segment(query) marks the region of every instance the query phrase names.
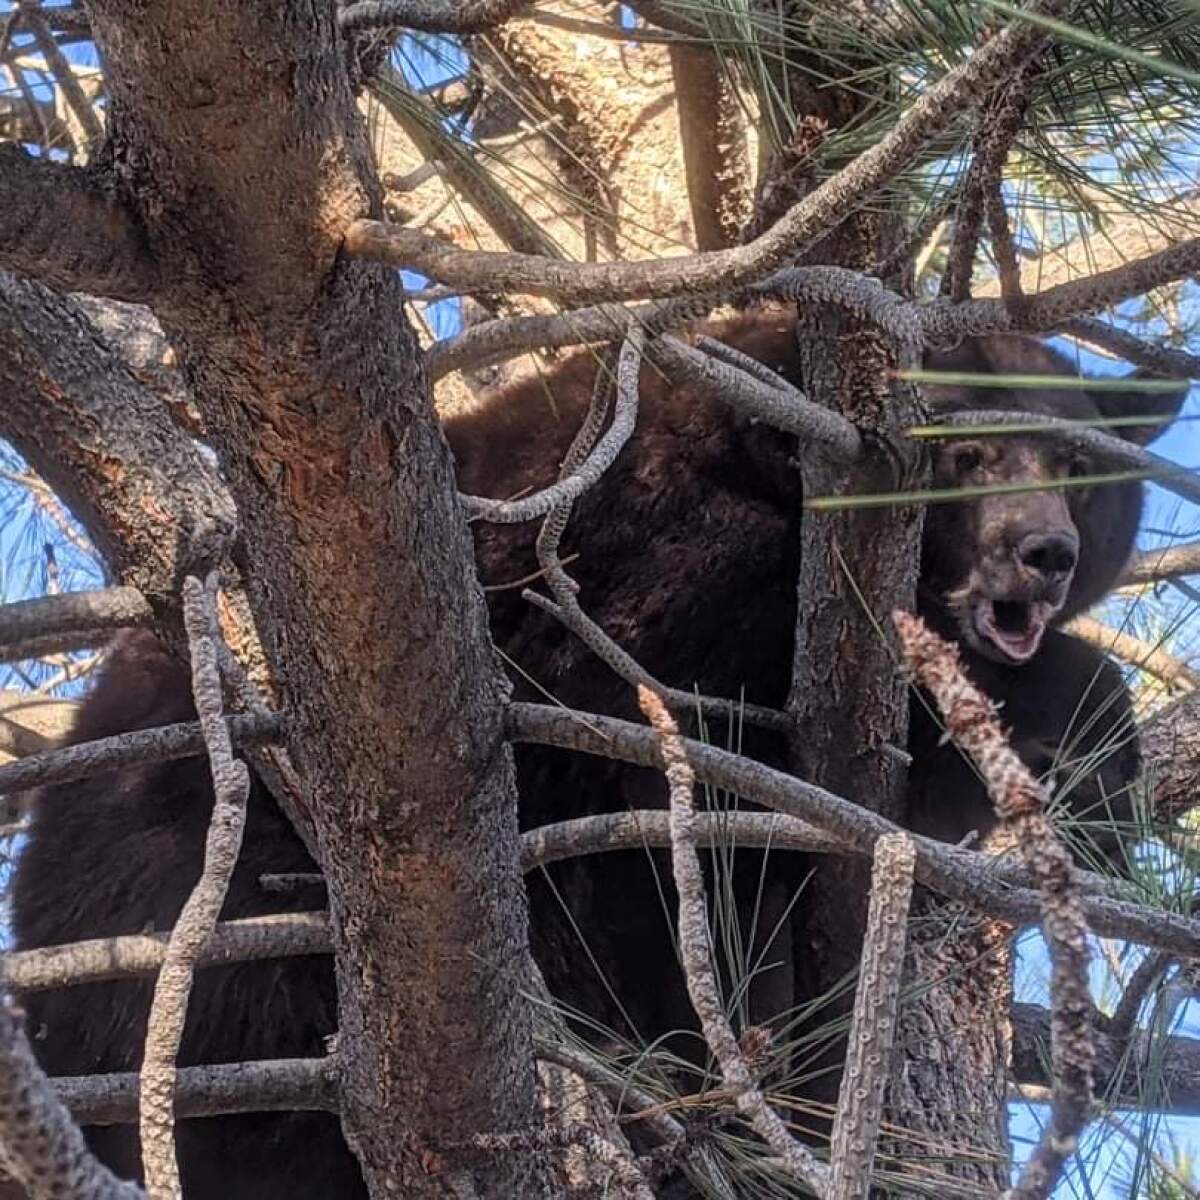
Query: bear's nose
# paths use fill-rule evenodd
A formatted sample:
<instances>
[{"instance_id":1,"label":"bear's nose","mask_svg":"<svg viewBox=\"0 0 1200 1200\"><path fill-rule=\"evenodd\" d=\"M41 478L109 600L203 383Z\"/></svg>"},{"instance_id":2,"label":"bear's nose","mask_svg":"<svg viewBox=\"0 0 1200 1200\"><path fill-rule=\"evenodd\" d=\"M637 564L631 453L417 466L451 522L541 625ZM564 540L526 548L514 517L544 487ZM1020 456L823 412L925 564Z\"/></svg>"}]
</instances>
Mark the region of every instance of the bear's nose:
<instances>
[{"instance_id":1,"label":"bear's nose","mask_svg":"<svg viewBox=\"0 0 1200 1200\"><path fill-rule=\"evenodd\" d=\"M1077 562L1078 543L1075 538L1062 533L1028 534L1018 545L1018 559L1024 567L1050 581L1056 581L1072 572Z\"/></svg>"}]
</instances>

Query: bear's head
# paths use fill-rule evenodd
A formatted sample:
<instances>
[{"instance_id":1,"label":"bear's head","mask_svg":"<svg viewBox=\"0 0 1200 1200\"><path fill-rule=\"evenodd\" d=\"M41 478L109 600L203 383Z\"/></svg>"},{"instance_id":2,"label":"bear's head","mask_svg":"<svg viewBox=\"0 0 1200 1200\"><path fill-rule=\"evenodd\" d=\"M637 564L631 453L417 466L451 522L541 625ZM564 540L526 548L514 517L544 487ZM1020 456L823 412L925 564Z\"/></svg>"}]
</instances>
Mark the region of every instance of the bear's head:
<instances>
[{"instance_id":1,"label":"bear's head","mask_svg":"<svg viewBox=\"0 0 1200 1200\"><path fill-rule=\"evenodd\" d=\"M1011 666L1027 662L1037 652L1046 629L1091 606L1115 585L1132 551L1141 513L1142 483L1134 481L1022 492L1021 486L1103 473L1107 468L1047 437L1003 435L971 436L965 429L963 436L934 442L934 488L1015 487L959 502L932 504L927 508L921 578L923 603L943 608L966 645L989 658ZM1007 410L1081 420L1134 416L1158 417L1162 423L1114 426L1109 431L1139 444L1151 441L1178 412L1188 388L1182 381L1175 390L929 385L922 389L934 414L965 410ZM989 376L1078 375L1071 361L1037 339L1015 334L966 339L958 348L926 357L927 370Z\"/></svg>"}]
</instances>

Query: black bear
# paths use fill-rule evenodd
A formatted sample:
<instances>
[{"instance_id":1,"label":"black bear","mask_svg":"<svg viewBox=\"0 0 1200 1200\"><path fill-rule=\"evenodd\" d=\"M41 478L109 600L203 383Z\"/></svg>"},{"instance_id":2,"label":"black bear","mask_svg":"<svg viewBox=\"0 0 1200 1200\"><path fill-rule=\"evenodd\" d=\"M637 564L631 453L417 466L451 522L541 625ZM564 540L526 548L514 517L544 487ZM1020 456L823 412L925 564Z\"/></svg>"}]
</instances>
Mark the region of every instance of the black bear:
<instances>
[{"instance_id":1,"label":"black bear","mask_svg":"<svg viewBox=\"0 0 1200 1200\"><path fill-rule=\"evenodd\" d=\"M787 692L802 498L791 438L682 389L672 391L647 368L638 430L611 470L578 504L565 544L584 608L644 665L669 684L779 706ZM1091 761L1078 794L1121 810L1123 790L1137 769L1136 743L1128 733L1129 700L1120 675L1097 652L1047 627L1095 601L1113 585L1132 546L1141 508L1140 484L999 497L930 508L922 569L921 610L963 645L970 670L1004 707L1018 747L1040 769L1073 730L1084 754L1111 739L1118 749L1101 768ZM198 873L211 794L204 762L189 760L136 768L39 793L11 895L18 945L35 946L171 926ZM670 879L645 853L563 863L529 881L534 948L554 994L593 1028L648 1040L692 1023L673 958L661 887ZM361 1179L333 1118L315 1114L264 1114L181 1121L179 1143L185 1194L197 1200L363 1195ZM334 976L328 960L307 958L200 971L181 1056L182 1064L318 1054L335 1026ZM446 422L463 492L504 497L551 481L591 394L594 358L578 353L548 379L520 383ZM137 1069L150 988L146 982L100 984L23 997L39 1057L53 1075ZM517 695L633 717L633 691L554 621L502 586L489 595L495 640L513 663ZM517 748L522 823L525 828L597 812L662 806L662 781L655 773L538 747ZM187 678L147 634L123 635L82 712L72 742L189 718ZM985 797L917 707L914 711L911 805L916 828L954 839L991 821ZM245 844L224 917L320 906L319 895L280 897L259 888L261 873L312 871L307 855L256 780ZM935 471L940 484L1056 478L1088 467L1037 438L963 439L937 444ZM1151 400L1170 418L1183 396L1110 391L932 390L939 408L1011 408L1081 417L1143 410ZM1075 372L1040 342L1016 337L972 341L929 365L989 372ZM800 383L789 314L764 310L709 331ZM482 580L494 589L535 571L532 527L478 525L475 541ZM122 1175L138 1176L136 1133L129 1127L89 1130L96 1151ZM770 736L747 729L741 749L771 760L779 753ZM947 779L958 788L953 814L937 801Z\"/></svg>"}]
</instances>

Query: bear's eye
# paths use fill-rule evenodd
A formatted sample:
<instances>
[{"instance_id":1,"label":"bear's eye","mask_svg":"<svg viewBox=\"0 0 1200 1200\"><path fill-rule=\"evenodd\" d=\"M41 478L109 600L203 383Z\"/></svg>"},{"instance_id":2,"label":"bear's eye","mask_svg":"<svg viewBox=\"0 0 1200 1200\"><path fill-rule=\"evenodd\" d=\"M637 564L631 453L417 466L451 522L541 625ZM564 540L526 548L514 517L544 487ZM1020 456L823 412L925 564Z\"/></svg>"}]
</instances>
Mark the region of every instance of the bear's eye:
<instances>
[{"instance_id":1,"label":"bear's eye","mask_svg":"<svg viewBox=\"0 0 1200 1200\"><path fill-rule=\"evenodd\" d=\"M956 474L961 476L969 474L979 468L983 462L983 455L980 447L973 445L967 445L956 448L954 455L954 466Z\"/></svg>"},{"instance_id":2,"label":"bear's eye","mask_svg":"<svg viewBox=\"0 0 1200 1200\"><path fill-rule=\"evenodd\" d=\"M1086 476L1091 473L1091 466L1088 460L1083 456L1079 454L1074 454L1070 456L1068 464L1068 473L1071 478L1078 478Z\"/></svg>"}]
</instances>

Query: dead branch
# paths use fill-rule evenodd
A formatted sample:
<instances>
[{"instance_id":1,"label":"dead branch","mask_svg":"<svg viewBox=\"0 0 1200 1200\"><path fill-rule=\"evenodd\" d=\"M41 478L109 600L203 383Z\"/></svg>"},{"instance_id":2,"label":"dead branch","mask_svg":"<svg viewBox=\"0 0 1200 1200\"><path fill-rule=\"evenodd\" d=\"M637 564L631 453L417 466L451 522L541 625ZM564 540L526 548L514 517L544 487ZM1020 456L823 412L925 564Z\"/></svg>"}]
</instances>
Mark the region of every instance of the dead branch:
<instances>
[{"instance_id":1,"label":"dead branch","mask_svg":"<svg viewBox=\"0 0 1200 1200\"><path fill-rule=\"evenodd\" d=\"M625 812L611 812L531 829L521 835L521 870L532 871L562 859L617 850L640 850L647 846L671 846L669 817L657 809L631 809ZM813 853L842 851L842 843L804 822L773 812L697 812L693 826L697 845L709 848L732 845L775 850L795 850Z\"/></svg>"},{"instance_id":2,"label":"dead branch","mask_svg":"<svg viewBox=\"0 0 1200 1200\"><path fill-rule=\"evenodd\" d=\"M887 835L876 841L870 904L854 1008L831 1142L831 1200L864 1200L868 1194L882 1115L885 1089L892 1067L891 1054L905 954L907 920L912 893L915 856L910 837Z\"/></svg>"},{"instance_id":3,"label":"dead branch","mask_svg":"<svg viewBox=\"0 0 1200 1200\"><path fill-rule=\"evenodd\" d=\"M1134 555L1121 578L1121 586L1150 583L1200 573L1200 542L1190 542L1140 552Z\"/></svg>"},{"instance_id":4,"label":"dead branch","mask_svg":"<svg viewBox=\"0 0 1200 1200\"><path fill-rule=\"evenodd\" d=\"M857 203L895 175L933 137L976 103L982 91L1019 67L1040 45L1044 34L1035 26L1020 20L1006 27L920 96L895 125L878 143L795 205L774 226L744 246L672 259L601 263L554 263L534 256L463 251L416 232L370 220L356 220L347 231L344 247L353 256L418 270L440 282L472 290L541 295L569 304L647 296L666 296L731 288L760 278L783 265L809 241L839 223ZM1064 0L1044 0L1031 6L1031 11L1055 12L1065 6Z\"/></svg>"},{"instance_id":5,"label":"dead branch","mask_svg":"<svg viewBox=\"0 0 1200 1200\"><path fill-rule=\"evenodd\" d=\"M1169 687L1190 692L1200 688L1200 675L1163 648L1150 644L1131 634L1114 628L1090 616L1077 616L1065 625L1066 631L1096 646L1157 679Z\"/></svg>"},{"instance_id":6,"label":"dead branch","mask_svg":"<svg viewBox=\"0 0 1200 1200\"><path fill-rule=\"evenodd\" d=\"M725 1014L711 954L711 941L702 868L695 847L693 796L695 780L679 730L662 701L648 688L638 687L638 702L657 735L670 794L670 824L673 875L679 898L678 929L679 948L688 993L708 1045L717 1060L726 1086L732 1090L737 1108L754 1129L785 1162L790 1172L819 1196L828 1194L829 1169L815 1159L809 1150L794 1139L779 1116L768 1105L753 1076Z\"/></svg>"},{"instance_id":7,"label":"dead branch","mask_svg":"<svg viewBox=\"0 0 1200 1200\"><path fill-rule=\"evenodd\" d=\"M6 953L4 960L5 984L19 994L157 973L164 961L171 933L141 933ZM267 915L218 923L194 963L198 967L218 966L238 962L331 952L328 918L324 911Z\"/></svg>"},{"instance_id":8,"label":"dead branch","mask_svg":"<svg viewBox=\"0 0 1200 1200\"><path fill-rule=\"evenodd\" d=\"M1200 693L1192 691L1153 714L1140 730L1143 758L1143 775L1150 793L1150 809L1156 819L1169 824L1196 806L1200 799Z\"/></svg>"},{"instance_id":9,"label":"dead branch","mask_svg":"<svg viewBox=\"0 0 1200 1200\"><path fill-rule=\"evenodd\" d=\"M177 1119L240 1113L276 1111L314 1111L337 1112L336 1061L332 1056L325 1058L259 1061L180 1068L176 1074L173 1111ZM135 1124L138 1120L139 1076L135 1073L116 1073L90 1076L52 1078L50 1082L57 1095L79 1125Z\"/></svg>"},{"instance_id":10,"label":"dead branch","mask_svg":"<svg viewBox=\"0 0 1200 1200\"><path fill-rule=\"evenodd\" d=\"M1068 281L1026 297L1019 328L1025 331L1053 331L1079 316L1097 312L1200 271L1200 239L1192 238L1145 257L1093 275ZM927 343L931 345L952 345L965 336L1016 330L1017 326L1003 299L974 299L958 304L940 299L920 308Z\"/></svg>"},{"instance_id":11,"label":"dead branch","mask_svg":"<svg viewBox=\"0 0 1200 1200\"><path fill-rule=\"evenodd\" d=\"M8 1004L0 1004L0 1162L25 1189L29 1200L57 1200L60 1196L85 1200L144 1200L145 1193L133 1183L120 1181L90 1153L80 1131L35 1059L24 1031L21 1014Z\"/></svg>"},{"instance_id":12,"label":"dead branch","mask_svg":"<svg viewBox=\"0 0 1200 1200\"><path fill-rule=\"evenodd\" d=\"M907 832L887 819L816 786L749 759L690 739L683 739L690 763L700 781L811 824L842 842L846 852L872 856L874 843L884 834ZM1018 926L1038 923L1041 912L1039 895L1030 885L1034 876L1018 864L914 835L917 880L944 896ZM652 735L642 727L616 718L545 705L514 703L507 710L506 725L510 740L566 748L654 769L661 766ZM1172 951L1183 957L1200 957L1200 921L1100 894L1084 901L1089 925L1095 933Z\"/></svg>"},{"instance_id":13,"label":"dead branch","mask_svg":"<svg viewBox=\"0 0 1200 1200\"><path fill-rule=\"evenodd\" d=\"M251 780L245 763L233 757L233 747L224 718L217 646L219 635L216 607L217 577L213 573L203 585L192 576L183 582L183 608L191 655L193 694L211 769L214 798L202 873L179 915L164 954L149 1013L139 1096L139 1124L147 1189L153 1200L167 1200L181 1196L174 1135L174 1100L177 1054L182 1040L195 966L215 928L241 847Z\"/></svg>"},{"instance_id":14,"label":"dead branch","mask_svg":"<svg viewBox=\"0 0 1200 1200\"><path fill-rule=\"evenodd\" d=\"M69 782L140 763L186 758L205 752L205 743L199 722L188 722L101 739L34 755L0 767L0 794L23 791L33 787ZM277 712L231 716L225 719L232 742L237 746L260 745L282 737L283 721Z\"/></svg>"},{"instance_id":15,"label":"dead branch","mask_svg":"<svg viewBox=\"0 0 1200 1200\"><path fill-rule=\"evenodd\" d=\"M1091 1035L1092 1009L1088 973L1088 927L1069 855L1044 813L1048 797L1007 742L990 701L968 682L960 666L958 650L927 628L921 619L897 610L893 615L906 665L932 695L945 720L947 731L977 764L997 812L1013 832L1016 845L1037 882L1042 904L1042 925L1051 960L1051 1036L1053 1067L1053 1101L1049 1121L1011 1194L1015 1200L1046 1200L1076 1144L1091 1111L1094 1052Z\"/></svg>"},{"instance_id":16,"label":"dead branch","mask_svg":"<svg viewBox=\"0 0 1200 1200\"><path fill-rule=\"evenodd\" d=\"M154 615L143 595L134 588L117 587L94 591L62 593L0 606L0 661L8 662L94 647L103 644L116 630L135 627L144 628L151 624Z\"/></svg>"}]
</instances>

